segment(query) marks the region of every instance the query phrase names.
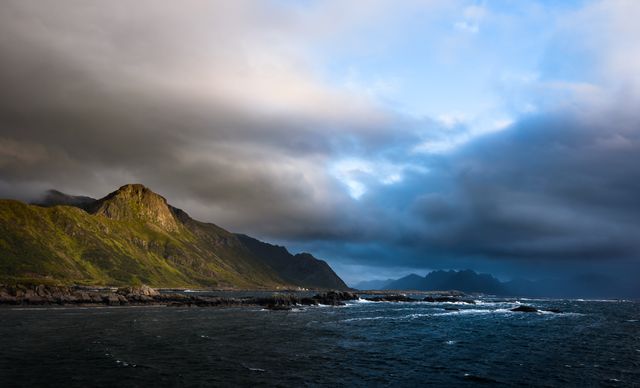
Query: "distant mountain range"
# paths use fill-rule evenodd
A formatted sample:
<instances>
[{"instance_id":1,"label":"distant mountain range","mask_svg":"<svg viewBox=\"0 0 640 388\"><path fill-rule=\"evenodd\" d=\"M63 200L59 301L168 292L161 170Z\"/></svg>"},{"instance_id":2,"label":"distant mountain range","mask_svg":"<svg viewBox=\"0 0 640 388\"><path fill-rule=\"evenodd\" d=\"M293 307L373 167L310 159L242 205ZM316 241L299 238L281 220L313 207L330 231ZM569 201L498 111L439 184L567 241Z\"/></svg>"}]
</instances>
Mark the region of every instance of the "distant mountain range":
<instances>
[{"instance_id":1,"label":"distant mountain range","mask_svg":"<svg viewBox=\"0 0 640 388\"><path fill-rule=\"evenodd\" d=\"M138 183L124 186L100 199L69 195L52 190L38 203L29 205L16 200L0 200L0 283L36 283L104 285L134 285L143 283L156 287L278 288L349 289L346 285L325 262L307 253L292 255L283 247L272 245L244 235L231 233L213 224L194 220L187 213L168 204L164 198Z\"/></svg>"},{"instance_id":2,"label":"distant mountain range","mask_svg":"<svg viewBox=\"0 0 640 388\"><path fill-rule=\"evenodd\" d=\"M625 297L640 297L640 286L636 284L625 284L605 275L589 273L567 278L535 280L517 279L506 282L502 282L488 274L480 274L471 270L453 271L444 271L440 270L430 272L425 277L414 274L395 280L379 280L367 281L356 284L354 288L362 290L417 290L421 291L444 290L457 290L469 293L480 293L507 296L551 297L592 298L604 297L608 298Z\"/></svg>"},{"instance_id":3,"label":"distant mountain range","mask_svg":"<svg viewBox=\"0 0 640 388\"><path fill-rule=\"evenodd\" d=\"M503 295L507 293L505 286L497 279L490 275L486 274L479 274L471 270L455 271L434 271L429 273L423 277L415 274L411 274L402 278L395 280L383 281L379 283L373 282L358 283L354 288L363 289L392 290L418 290L422 291L443 290L457 290L469 293L478 292L490 294L498 294ZM374 288L370 288L371 285L378 286Z\"/></svg>"}]
</instances>

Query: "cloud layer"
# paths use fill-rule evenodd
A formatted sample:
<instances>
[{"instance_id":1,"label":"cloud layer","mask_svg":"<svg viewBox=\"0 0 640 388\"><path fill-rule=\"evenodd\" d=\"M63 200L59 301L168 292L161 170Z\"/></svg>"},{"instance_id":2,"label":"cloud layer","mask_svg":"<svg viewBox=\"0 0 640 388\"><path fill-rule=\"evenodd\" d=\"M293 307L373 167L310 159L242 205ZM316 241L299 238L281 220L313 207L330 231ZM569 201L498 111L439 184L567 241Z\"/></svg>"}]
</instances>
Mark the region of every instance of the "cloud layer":
<instances>
[{"instance_id":1,"label":"cloud layer","mask_svg":"<svg viewBox=\"0 0 640 388\"><path fill-rule=\"evenodd\" d=\"M353 279L370 267L395 275L400 268L500 268L514 276L538 265L555 272L580 264L597 270L638 268L640 224L640 115L635 107L640 100L640 32L635 22L640 10L635 1L593 2L581 8L550 10L538 5L516 10L482 7L469 2L409 1L400 9L389 1L300 3L234 1L165 3L77 1L46 3L26 1L5 1L0 20L0 195L27 200L52 187L76 194L101 196L124 183L141 181L196 217L227 227L317 251ZM552 25L538 35L538 63L519 74L507 69L489 81L491 104L474 106L468 113L417 114L415 102L424 97L411 89L412 74L428 73L425 57L390 58L407 46L417 49L430 42L429 61L456 68L470 47L485 45L483 35L519 28L517 19L526 13L535 22L555 15ZM454 104L457 96L444 89L423 90L425 101L441 96ZM384 76L356 69L372 61ZM506 55L522 49L502 41ZM502 62L493 56L482 63L493 66ZM429 36L445 32L440 43ZM424 24L427 30L412 30Z\"/></svg>"}]
</instances>

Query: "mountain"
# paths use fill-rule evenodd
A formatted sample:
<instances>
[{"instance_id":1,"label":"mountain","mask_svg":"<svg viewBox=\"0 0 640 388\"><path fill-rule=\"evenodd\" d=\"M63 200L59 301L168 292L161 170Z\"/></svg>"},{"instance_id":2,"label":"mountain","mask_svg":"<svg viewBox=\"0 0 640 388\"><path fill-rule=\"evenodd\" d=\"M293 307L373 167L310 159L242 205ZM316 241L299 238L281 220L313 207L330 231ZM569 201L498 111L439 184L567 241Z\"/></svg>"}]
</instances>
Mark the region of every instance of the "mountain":
<instances>
[{"instance_id":1,"label":"mountain","mask_svg":"<svg viewBox=\"0 0 640 388\"><path fill-rule=\"evenodd\" d=\"M349 288L335 273L325 261L319 260L308 253L302 253L294 255L290 254L285 247L269 244L243 234L236 234L240 241L257 257L277 272L280 277L287 282L307 288L322 288L345 289Z\"/></svg>"},{"instance_id":2,"label":"mountain","mask_svg":"<svg viewBox=\"0 0 640 388\"><path fill-rule=\"evenodd\" d=\"M394 281L389 281L381 288L365 287L360 289L409 290L431 291L436 290L457 290L469 293L475 292L505 296L580 298L609 298L630 297L637 298L640 294L640 287L637 282L625 282L603 274L585 273L567 277L532 280L517 278L509 281L503 282L488 274L479 274L471 270L463 270L461 271L432 271L424 277L414 274L409 275Z\"/></svg>"},{"instance_id":3,"label":"mountain","mask_svg":"<svg viewBox=\"0 0 640 388\"><path fill-rule=\"evenodd\" d=\"M90 197L84 196L75 196L66 194L56 190L48 190L41 199L40 199L32 204L47 207L61 205L73 206L81 208L85 208L96 201L96 199Z\"/></svg>"},{"instance_id":4,"label":"mountain","mask_svg":"<svg viewBox=\"0 0 640 388\"><path fill-rule=\"evenodd\" d=\"M343 289L348 288L326 263L308 254L290 255L257 249L261 244L270 245L248 237L234 234L215 225L194 220L185 212L169 205L165 199L142 185L133 184L123 186L105 197L97 200L87 197L72 196L52 190L37 205L29 205L15 200L0 200L0 282L48 283L102 285L134 285L142 283L157 287L277 288L300 287Z\"/></svg>"},{"instance_id":5,"label":"mountain","mask_svg":"<svg viewBox=\"0 0 640 388\"><path fill-rule=\"evenodd\" d=\"M414 274L412 274L389 283L385 287L385 289L394 290L419 290L423 291L442 290L457 290L469 293L477 292L490 294L505 295L509 294L509 291L499 280L488 274L479 274L471 270L464 270L462 271L432 271L424 277Z\"/></svg>"},{"instance_id":6,"label":"mountain","mask_svg":"<svg viewBox=\"0 0 640 388\"><path fill-rule=\"evenodd\" d=\"M385 289L394 290L422 290L426 287L424 278L416 274L411 274L386 284Z\"/></svg>"}]
</instances>

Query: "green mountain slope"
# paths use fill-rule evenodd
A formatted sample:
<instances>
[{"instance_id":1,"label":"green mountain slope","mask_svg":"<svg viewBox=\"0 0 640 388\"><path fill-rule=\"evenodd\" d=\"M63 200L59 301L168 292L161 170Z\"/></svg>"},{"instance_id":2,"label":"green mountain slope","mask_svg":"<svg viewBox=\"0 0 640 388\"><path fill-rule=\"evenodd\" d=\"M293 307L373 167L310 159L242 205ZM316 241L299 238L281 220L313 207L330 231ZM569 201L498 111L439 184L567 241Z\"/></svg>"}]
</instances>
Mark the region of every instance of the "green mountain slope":
<instances>
[{"instance_id":1,"label":"green mountain slope","mask_svg":"<svg viewBox=\"0 0 640 388\"><path fill-rule=\"evenodd\" d=\"M83 207L58 205L49 198L48 207L31 205L11 200L0 200L0 282L26 282L103 285L133 285L143 283L158 287L192 287L269 288L299 286L304 285L289 280L246 247L237 236L215 225L192 220L186 213L167 204L165 199L141 185L127 185L99 200L84 200L77 204L66 199L77 198L58 193L57 201ZM318 288L336 288L328 284L318 284ZM289 266L295 267L300 264L293 259Z\"/></svg>"}]
</instances>

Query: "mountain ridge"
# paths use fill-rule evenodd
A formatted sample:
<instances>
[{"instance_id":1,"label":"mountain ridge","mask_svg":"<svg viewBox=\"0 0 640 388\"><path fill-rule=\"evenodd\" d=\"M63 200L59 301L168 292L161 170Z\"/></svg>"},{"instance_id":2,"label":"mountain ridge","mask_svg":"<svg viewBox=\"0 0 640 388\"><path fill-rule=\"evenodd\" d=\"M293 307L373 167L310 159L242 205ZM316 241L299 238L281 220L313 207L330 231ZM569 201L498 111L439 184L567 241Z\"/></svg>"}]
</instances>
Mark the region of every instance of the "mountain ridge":
<instances>
[{"instance_id":1,"label":"mountain ridge","mask_svg":"<svg viewBox=\"0 0 640 388\"><path fill-rule=\"evenodd\" d=\"M268 264L269 258L261 257L246 246L237 235L214 224L195 220L182 210L168 204L165 198L140 184L128 184L99 199L70 195L50 190L42 201L30 204L12 200L0 200L0 281L19 282L42 282L66 284L114 285L145 284L158 287L276 288L297 288L312 284L317 288L347 289L347 285L332 271L321 270L328 264L313 257L289 256L277 270ZM313 283L307 282L308 274L296 278L287 267L304 269L317 276Z\"/></svg>"},{"instance_id":2,"label":"mountain ridge","mask_svg":"<svg viewBox=\"0 0 640 388\"><path fill-rule=\"evenodd\" d=\"M469 293L478 292L490 294L504 295L508 294L508 291L499 280L488 274L479 274L472 270L450 271L432 271L423 277L415 274L411 274L404 277L388 283L384 285L384 289L397 290L418 290L423 291L446 290L456 290Z\"/></svg>"},{"instance_id":3,"label":"mountain ridge","mask_svg":"<svg viewBox=\"0 0 640 388\"><path fill-rule=\"evenodd\" d=\"M348 287L335 273L325 261L317 259L308 253L300 253L293 255L284 247L262 242L249 236L242 234L236 234L241 241L257 256L266 262L269 266L273 268L282 276L284 280L296 282L307 288L314 288L321 284L328 284L323 279L333 279L331 283L331 288L342 289L347 289ZM286 265L293 260L297 264L294 266ZM310 267L315 270L309 271Z\"/></svg>"},{"instance_id":4,"label":"mountain ridge","mask_svg":"<svg viewBox=\"0 0 640 388\"><path fill-rule=\"evenodd\" d=\"M602 274L584 273L568 277L531 280L520 278L502 282L489 274L477 273L471 270L433 271L423 277L415 274L411 274L395 280L368 282L370 281L361 282L355 285L355 289L370 290L438 291L457 290L469 293L474 292L504 296L515 296L552 298L556 297L579 298L611 298L628 297L637 298L640 294L640 286L636 283L621 282ZM372 285L378 287L361 288L360 285Z\"/></svg>"}]
</instances>

